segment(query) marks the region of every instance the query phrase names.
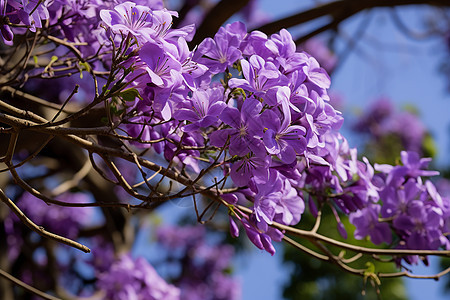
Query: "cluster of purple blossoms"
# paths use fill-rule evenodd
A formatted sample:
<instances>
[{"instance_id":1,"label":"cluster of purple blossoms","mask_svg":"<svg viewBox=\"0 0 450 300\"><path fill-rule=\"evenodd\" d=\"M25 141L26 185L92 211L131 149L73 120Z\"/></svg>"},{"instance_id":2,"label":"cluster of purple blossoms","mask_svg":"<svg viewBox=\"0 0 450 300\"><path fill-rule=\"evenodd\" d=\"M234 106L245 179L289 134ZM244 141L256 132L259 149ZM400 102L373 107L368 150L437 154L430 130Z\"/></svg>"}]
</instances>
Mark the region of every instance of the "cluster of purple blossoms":
<instances>
[{"instance_id":1,"label":"cluster of purple blossoms","mask_svg":"<svg viewBox=\"0 0 450 300\"><path fill-rule=\"evenodd\" d=\"M26 25L30 31L35 32L37 28L42 28L42 20L46 20L49 19L49 12L48 10L49 0L42 1L36 0L0 0L0 16L2 19L2 23L0 29L0 36L3 42L7 45L13 45L14 32L9 24L9 22L16 25ZM17 31L23 31L19 27Z\"/></svg>"},{"instance_id":2,"label":"cluster of purple blossoms","mask_svg":"<svg viewBox=\"0 0 450 300\"><path fill-rule=\"evenodd\" d=\"M139 140L136 145L143 147L152 147L159 153L163 153L166 159L182 162L196 171L200 169L198 161L191 158L201 156L197 150L174 151L175 144L193 147L213 147L225 149L235 162L224 164L231 167L231 178L238 187L249 187L247 192L254 204L254 218L243 221L248 234L253 230L259 234L263 234L267 245L274 239L279 240L282 235L278 232L268 235L268 225L275 221L290 225L296 224L304 210L304 203L289 170L297 166L303 158L307 164L320 163L329 164L322 158L329 154L325 136L341 127L343 118L329 103L327 89L330 85L330 79L314 58L305 53L298 53L290 34L285 30L269 38L260 32L247 33L244 23L236 22L223 27L213 38L206 38L193 53L189 51L186 43L187 31L167 29L168 34L156 37L137 48L137 54L126 63L133 65L133 87L138 90L141 98L128 108L133 114L125 128L129 134ZM214 81L212 77L225 73L241 72L242 78L226 78L224 85ZM114 30L128 24L123 19L107 17L103 20ZM151 32L151 22L143 22L138 30L145 36L147 31ZM274 188L268 190L261 188L270 182ZM280 201L280 195L286 195L286 200ZM114 11L109 11L108 16L116 15ZM165 141L151 142L166 137ZM108 15L103 11L102 16Z\"/></svg>"},{"instance_id":3,"label":"cluster of purple blossoms","mask_svg":"<svg viewBox=\"0 0 450 300\"><path fill-rule=\"evenodd\" d=\"M231 245L215 244L206 241L205 237L206 231L204 226L190 226L178 227L166 226L158 228L157 233L157 240L160 245L164 247L167 262L179 262L177 266L178 273L172 275L177 286L180 290L180 297L183 299L218 299L229 300L241 298L241 287L238 280L234 279L230 274L231 266L231 260L234 254L234 249Z\"/></svg>"},{"instance_id":4,"label":"cluster of purple blossoms","mask_svg":"<svg viewBox=\"0 0 450 300\"><path fill-rule=\"evenodd\" d=\"M104 298L115 300L129 299L174 300L180 299L180 290L174 286L169 284L157 274L156 270L143 258L134 259L128 255L124 254L114 261L108 270L98 275L97 287L105 293Z\"/></svg>"},{"instance_id":5,"label":"cluster of purple blossoms","mask_svg":"<svg viewBox=\"0 0 450 300\"><path fill-rule=\"evenodd\" d=\"M207 243L205 237L206 231L204 226L190 226L178 227L166 226L158 228L157 233L157 241L166 251L167 255L166 259L168 263L175 261L180 262L177 266L178 274L173 274L174 281L180 290L180 298L189 300L202 299L232 300L241 298L241 287L238 280L234 279L230 274L231 260L234 254L234 248L230 245Z\"/></svg>"},{"instance_id":6,"label":"cluster of purple blossoms","mask_svg":"<svg viewBox=\"0 0 450 300\"><path fill-rule=\"evenodd\" d=\"M220 165L239 189L236 193L221 196L230 204L230 226L233 237L239 235L239 222L252 242L259 248L274 254L273 240L279 242L284 234L270 226L274 221L288 226L297 224L305 210L305 196L313 215L325 204L331 205L336 217L337 227L345 238L346 231L337 213L352 214L352 220L364 219L355 234L359 237L371 235L374 242L390 241L391 232L407 237L405 231L398 230L386 223L377 223L380 216L384 217L385 191L380 185L381 174L377 174L367 159L358 160L356 149L351 149L345 139L338 133L343 121L341 114L331 106L328 92L331 82L327 73L312 56L304 52L298 52L289 32L284 30L269 37L258 31L248 33L243 23L237 22L224 26L211 38L207 38L193 51L188 50L187 42L194 28L171 29L168 22L176 14L165 10L154 10L126 2L111 10L101 12L102 19L116 35L127 36L132 35L139 41L134 47L135 54L125 63L134 71L127 78L141 96L127 106L128 118L123 130L136 139L133 145L153 149L158 153L163 153L166 160L183 164L198 173L203 166L195 157L203 157L210 160L217 159L216 155L225 151L224 158ZM249 217L234 206L239 200L252 202L253 212ZM443 246L445 238L441 229L439 238ZM195 150L201 148L212 150L206 153ZM120 17L118 11L131 12ZM368 232L363 226L376 229ZM215 79L223 75L221 83ZM154 17L163 14L166 19ZM162 19L166 20L165 24L157 23ZM191 149L178 149L180 145ZM409 247L418 246L412 242Z\"/></svg>"},{"instance_id":7,"label":"cluster of purple blossoms","mask_svg":"<svg viewBox=\"0 0 450 300\"><path fill-rule=\"evenodd\" d=\"M380 98L372 104L353 126L353 128L357 133L367 134L377 142L390 135L394 135L400 139L403 149L420 153L422 153L423 142L427 132L425 127L416 114L408 111L399 112L394 109L393 104L388 98ZM408 126L404 126L404 124L408 124Z\"/></svg>"},{"instance_id":8,"label":"cluster of purple blossoms","mask_svg":"<svg viewBox=\"0 0 450 300\"><path fill-rule=\"evenodd\" d=\"M393 246L404 249L420 249L435 250L441 248L450 249L450 243L447 237L449 232L450 203L448 198L440 196L434 184L429 180L423 181L422 177L437 176L438 172L425 170L431 159L420 158L417 153L403 151L401 155L402 165L397 166L383 165L374 165L379 172L374 179L379 193L379 201L374 202L357 212L350 214L350 221L356 226L355 237L362 238L368 235L375 244L379 244L383 242L391 243L393 234L399 239ZM407 262L417 262L418 257L408 257Z\"/></svg>"},{"instance_id":9,"label":"cluster of purple blossoms","mask_svg":"<svg viewBox=\"0 0 450 300\"><path fill-rule=\"evenodd\" d=\"M118 47L127 59L121 65L123 72L121 82L126 82L140 97L125 101L120 129L127 133L136 147L151 148L174 166L178 164L197 173L207 165L204 161L215 162L239 189L233 194L220 195L229 203L231 232L236 237L239 233L239 222L251 241L259 248L274 254L273 240L280 241L284 233L269 226L275 222L287 225L297 225L307 205L314 215L324 205L330 205L335 213L338 228L344 237L346 233L337 213L350 214L358 237L370 235L374 243L391 242L392 233L401 238L398 247L419 248L448 246L448 224L449 206L438 193L431 182L422 183L421 176L435 175L422 170L425 163L412 152L402 153L403 166L378 167L377 174L367 159L358 160L357 153L338 132L344 118L330 103L328 92L331 82L326 70L320 66L317 60L306 52L298 52L289 31L283 30L269 37L258 30L248 33L244 24L239 21L222 27L212 38L207 38L191 51L187 45L194 33L194 27L171 28L178 13L165 9L161 0L142 0L136 1L62 0L56 1L0 1L0 14L7 17L12 24L27 25L31 31L41 26L41 20L48 20L54 36L79 44L80 53L86 58L105 48L100 59L92 64L98 71L111 65L111 50ZM10 44L15 33L22 29L2 24L1 35L4 42ZM234 206L239 201L250 201L254 213L247 215ZM377 108L374 117L384 119L386 112ZM62 47L65 55L74 55ZM390 128L404 129L391 123ZM414 137L405 136L410 142Z\"/></svg>"}]
</instances>

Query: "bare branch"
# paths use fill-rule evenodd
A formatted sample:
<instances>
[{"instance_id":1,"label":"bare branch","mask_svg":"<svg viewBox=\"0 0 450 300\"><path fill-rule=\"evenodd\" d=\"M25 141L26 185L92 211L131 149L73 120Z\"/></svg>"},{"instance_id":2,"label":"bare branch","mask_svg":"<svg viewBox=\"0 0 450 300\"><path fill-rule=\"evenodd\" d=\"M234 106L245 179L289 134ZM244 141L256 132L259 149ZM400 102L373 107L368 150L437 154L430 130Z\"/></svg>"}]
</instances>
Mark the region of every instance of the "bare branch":
<instances>
[{"instance_id":1,"label":"bare branch","mask_svg":"<svg viewBox=\"0 0 450 300\"><path fill-rule=\"evenodd\" d=\"M15 277L1 269L0 270L0 276L1 276L10 281L16 285L21 287L31 293L44 299L51 300L61 300L61 299L48 294L41 291L29 285Z\"/></svg>"},{"instance_id":2,"label":"bare branch","mask_svg":"<svg viewBox=\"0 0 450 300\"><path fill-rule=\"evenodd\" d=\"M37 225L33 222L17 207L13 201L6 196L2 189L0 189L0 198L17 216L26 226L43 237L59 242L80 250L86 253L90 252L89 248L77 242L72 240L65 237L60 236L45 230L43 227Z\"/></svg>"}]
</instances>

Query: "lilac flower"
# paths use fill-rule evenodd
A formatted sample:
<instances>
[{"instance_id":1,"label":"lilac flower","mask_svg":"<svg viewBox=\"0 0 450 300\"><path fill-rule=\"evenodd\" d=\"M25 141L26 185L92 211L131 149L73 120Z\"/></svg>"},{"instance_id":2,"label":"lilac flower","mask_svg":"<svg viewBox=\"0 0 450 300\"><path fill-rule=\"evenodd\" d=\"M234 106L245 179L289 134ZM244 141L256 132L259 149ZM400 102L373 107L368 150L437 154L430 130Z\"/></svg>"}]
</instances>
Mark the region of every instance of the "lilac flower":
<instances>
[{"instance_id":1,"label":"lilac flower","mask_svg":"<svg viewBox=\"0 0 450 300\"><path fill-rule=\"evenodd\" d=\"M10 46L13 44L12 42L14 35L11 29L8 25L4 24L0 24L0 36L5 44ZM6 18L7 2L7 0L0 0L0 19L2 19Z\"/></svg>"},{"instance_id":2,"label":"lilac flower","mask_svg":"<svg viewBox=\"0 0 450 300\"><path fill-rule=\"evenodd\" d=\"M244 59L240 60L244 79L233 78L229 80L229 86L232 88L241 88L250 92L254 93L256 97L262 97L268 89L277 85L282 85L287 80L282 75L278 69L272 62L264 60L264 58L257 55L252 55L248 61Z\"/></svg>"},{"instance_id":3,"label":"lilac flower","mask_svg":"<svg viewBox=\"0 0 450 300\"><path fill-rule=\"evenodd\" d=\"M185 39L179 37L177 44L177 54L176 59L181 63L182 67L182 74L184 78L184 81L188 87L192 90L199 88L203 88L204 85L206 86L206 89L209 88L210 79L208 74L204 74L209 70L206 66L194 60L195 52L191 52ZM203 85L203 81L207 82Z\"/></svg>"},{"instance_id":4,"label":"lilac flower","mask_svg":"<svg viewBox=\"0 0 450 300\"><path fill-rule=\"evenodd\" d=\"M268 181L269 176L270 156L264 156L262 157L254 155L246 155L240 160L232 165L230 175L234 183L238 186L244 186L248 185L251 179L255 180L256 178L259 182L259 184L263 184Z\"/></svg>"},{"instance_id":5,"label":"lilac flower","mask_svg":"<svg viewBox=\"0 0 450 300\"><path fill-rule=\"evenodd\" d=\"M198 47L198 54L204 56L204 58L199 59L199 62L204 64L209 67L209 69L212 74L216 74L225 71L225 69L242 57L242 53L238 48L241 41L238 35L229 32L226 30L233 27L224 28L226 27L221 27L214 37L214 39L210 38L207 38L202 41ZM245 27L242 23L238 22L234 23L243 27L241 30L246 32Z\"/></svg>"},{"instance_id":6,"label":"lilac flower","mask_svg":"<svg viewBox=\"0 0 450 300\"><path fill-rule=\"evenodd\" d=\"M169 142L165 144L164 152L164 156L167 161L175 160L175 162L180 162L189 167L197 173L200 173L200 168L198 162L199 161L195 158L200 156L199 150L183 150L179 151L178 144L195 147L201 147L203 143L199 143L200 139L196 137L196 133L184 133L181 137L176 133L169 133L173 128L168 126L167 125L165 129L163 126L163 135L176 143Z\"/></svg>"},{"instance_id":7,"label":"lilac flower","mask_svg":"<svg viewBox=\"0 0 450 300\"><path fill-rule=\"evenodd\" d=\"M275 61L280 67L283 74L289 76L293 72L297 70L302 69L308 62L309 56L304 53L300 53L296 52L296 47L291 35L286 29L282 29L279 34L273 34L269 40L264 44L275 56Z\"/></svg>"},{"instance_id":8,"label":"lilac flower","mask_svg":"<svg viewBox=\"0 0 450 300\"><path fill-rule=\"evenodd\" d=\"M154 31L152 28L152 11L147 7L128 1L114 6L114 10L100 10L100 18L111 28L113 32L125 35L131 34L133 36L142 40L151 40L151 35Z\"/></svg>"},{"instance_id":9,"label":"lilac flower","mask_svg":"<svg viewBox=\"0 0 450 300\"><path fill-rule=\"evenodd\" d=\"M144 258L133 259L128 255L122 255L117 261L113 263L108 271L100 274L97 284L98 287L105 292L105 297L112 300L133 299L165 300L180 299L180 290L172 285L168 284L160 277L152 266Z\"/></svg>"},{"instance_id":10,"label":"lilac flower","mask_svg":"<svg viewBox=\"0 0 450 300\"><path fill-rule=\"evenodd\" d=\"M293 225L297 224L300 220L301 216L305 209L305 204L302 198L298 194L296 189L292 187L288 179L282 180L283 185L282 190L282 194L275 208L275 215L273 220L279 223L287 225Z\"/></svg>"},{"instance_id":11,"label":"lilac flower","mask_svg":"<svg viewBox=\"0 0 450 300\"><path fill-rule=\"evenodd\" d=\"M178 107L177 111L174 114L174 118L178 120L186 120L192 122L183 128L184 131L188 132L211 126L219 120L218 116L227 105L223 101L223 89L215 88L217 89L209 89L205 91L199 90L194 91L192 97L183 104L183 108Z\"/></svg>"},{"instance_id":12,"label":"lilac flower","mask_svg":"<svg viewBox=\"0 0 450 300\"><path fill-rule=\"evenodd\" d=\"M249 98L245 100L240 112L237 108L230 107L226 107L219 116L222 121L232 127L230 128L213 132L210 137L211 144L218 147L223 147L228 139L230 140L230 154L233 155L243 156L252 151L258 154L263 153L261 140L257 137L262 135L262 129L259 118L259 114L262 108L261 102L253 98Z\"/></svg>"},{"instance_id":13,"label":"lilac flower","mask_svg":"<svg viewBox=\"0 0 450 300\"><path fill-rule=\"evenodd\" d=\"M306 64L303 68L304 73L307 75L308 80L320 88L327 89L330 87L331 83L330 78L326 71L322 68L321 68L319 64L315 58L311 56L308 60Z\"/></svg>"},{"instance_id":14,"label":"lilac flower","mask_svg":"<svg viewBox=\"0 0 450 300\"><path fill-rule=\"evenodd\" d=\"M398 230L403 231L403 236L406 240L407 247L411 249L437 249L441 244L440 238L442 234L441 229L444 224L442 217L443 213L441 209L427 205L423 202L418 200L413 200L408 207L407 214L402 214L393 220L393 226Z\"/></svg>"},{"instance_id":15,"label":"lilac flower","mask_svg":"<svg viewBox=\"0 0 450 300\"><path fill-rule=\"evenodd\" d=\"M146 64L145 69L148 74L150 78L150 82L159 87L170 88L175 82L173 77L181 70L181 65L179 61L178 61L157 44L150 42L148 42L140 49L139 54L140 59Z\"/></svg>"},{"instance_id":16,"label":"lilac flower","mask_svg":"<svg viewBox=\"0 0 450 300\"><path fill-rule=\"evenodd\" d=\"M412 177L403 185L401 187L387 186L381 191L380 195L383 202L382 211L382 215L385 219L402 213L406 213L410 204L413 200L417 198L421 191L421 187Z\"/></svg>"},{"instance_id":17,"label":"lilac flower","mask_svg":"<svg viewBox=\"0 0 450 300\"><path fill-rule=\"evenodd\" d=\"M239 235L239 229L236 223L231 215L229 215L229 221L230 233L232 237L237 238Z\"/></svg>"},{"instance_id":18,"label":"lilac flower","mask_svg":"<svg viewBox=\"0 0 450 300\"><path fill-rule=\"evenodd\" d=\"M260 186L257 194L254 200L254 214L256 218L258 228L264 231L268 229L267 225L273 224L273 219L275 215L276 211L276 207L282 195L281 192L281 180L276 180L278 181L268 183L267 185Z\"/></svg>"},{"instance_id":19,"label":"lilac flower","mask_svg":"<svg viewBox=\"0 0 450 300\"><path fill-rule=\"evenodd\" d=\"M255 226L250 223L245 219L241 219L242 223L244 227L246 233L250 241L257 247L262 250L266 250L268 252L273 256L276 252L275 249L271 243L271 237L266 234L259 231L258 230Z\"/></svg>"},{"instance_id":20,"label":"lilac flower","mask_svg":"<svg viewBox=\"0 0 450 300\"><path fill-rule=\"evenodd\" d=\"M350 222L357 227L356 228L354 235L356 239L363 239L369 235L371 240L374 244L381 244L382 242L391 243L392 237L391 231L388 223L379 222L378 218L380 211L380 205L373 204L362 209L350 214Z\"/></svg>"},{"instance_id":21,"label":"lilac flower","mask_svg":"<svg viewBox=\"0 0 450 300\"><path fill-rule=\"evenodd\" d=\"M24 24L29 26L29 31L35 32L37 28L42 28L42 20L45 20L49 18L49 13L47 7L49 3L49 0L44 1L36 0L15 0L18 2L12 1L8 3L17 9L20 8L17 14L19 18Z\"/></svg>"},{"instance_id":22,"label":"lilac flower","mask_svg":"<svg viewBox=\"0 0 450 300\"><path fill-rule=\"evenodd\" d=\"M401 160L404 166L379 165L375 164L375 169L384 173L388 174L386 181L386 185L391 185L395 187L399 186L402 183L405 176L415 177L422 176L435 176L440 174L436 171L423 170L427 167L431 160L431 158L420 158L419 154L415 152L411 151L401 151Z\"/></svg>"},{"instance_id":23,"label":"lilac flower","mask_svg":"<svg viewBox=\"0 0 450 300\"><path fill-rule=\"evenodd\" d=\"M280 160L287 164L291 163L296 159L296 155L302 153L306 148L306 140L304 137L306 131L304 127L296 125L291 125L291 115L288 104L288 100L290 92L289 88L280 88L277 94L284 94L286 100L282 102L283 118L282 124L279 117L271 110L266 110L261 116L262 122L267 129L264 133L263 140L269 154L277 155Z\"/></svg>"},{"instance_id":24,"label":"lilac flower","mask_svg":"<svg viewBox=\"0 0 450 300\"><path fill-rule=\"evenodd\" d=\"M401 151L401 158L402 162L407 169L407 175L412 177L423 176L434 176L439 175L439 172L434 171L422 170L427 168L429 163L431 162L431 158L420 158L419 154L415 152L411 151Z\"/></svg>"}]
</instances>

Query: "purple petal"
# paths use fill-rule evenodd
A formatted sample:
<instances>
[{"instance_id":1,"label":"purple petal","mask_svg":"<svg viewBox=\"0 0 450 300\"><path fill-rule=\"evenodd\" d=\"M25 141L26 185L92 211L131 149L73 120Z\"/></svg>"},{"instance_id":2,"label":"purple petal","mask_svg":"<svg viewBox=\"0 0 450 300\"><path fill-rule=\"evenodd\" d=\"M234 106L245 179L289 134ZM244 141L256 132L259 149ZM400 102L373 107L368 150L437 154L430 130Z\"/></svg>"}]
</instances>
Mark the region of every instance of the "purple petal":
<instances>
[{"instance_id":1,"label":"purple petal","mask_svg":"<svg viewBox=\"0 0 450 300\"><path fill-rule=\"evenodd\" d=\"M238 130L241 126L241 115L237 108L231 107L226 107L222 112L219 117L223 122L232 127Z\"/></svg>"},{"instance_id":2,"label":"purple petal","mask_svg":"<svg viewBox=\"0 0 450 300\"><path fill-rule=\"evenodd\" d=\"M265 145L268 152L268 153L276 155L280 153L280 149L279 145L276 140L276 132L275 132L271 129L267 129L263 136L263 141Z\"/></svg>"},{"instance_id":3,"label":"purple petal","mask_svg":"<svg viewBox=\"0 0 450 300\"><path fill-rule=\"evenodd\" d=\"M181 121L184 120L191 121L191 122L200 120L199 119L199 117L196 113L189 109L183 108L175 111L174 116L174 118Z\"/></svg>"}]
</instances>

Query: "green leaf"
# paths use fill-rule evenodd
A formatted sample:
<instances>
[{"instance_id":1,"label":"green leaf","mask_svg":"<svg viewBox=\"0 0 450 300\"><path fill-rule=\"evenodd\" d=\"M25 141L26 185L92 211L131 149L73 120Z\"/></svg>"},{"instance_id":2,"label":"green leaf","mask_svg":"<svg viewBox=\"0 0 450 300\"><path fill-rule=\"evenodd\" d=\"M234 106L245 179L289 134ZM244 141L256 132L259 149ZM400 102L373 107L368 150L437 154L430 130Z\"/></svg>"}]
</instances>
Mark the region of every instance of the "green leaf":
<instances>
[{"instance_id":1,"label":"green leaf","mask_svg":"<svg viewBox=\"0 0 450 300\"><path fill-rule=\"evenodd\" d=\"M422 145L423 150L424 154L424 157L435 157L437 154L437 148L434 140L431 135L427 133L424 137Z\"/></svg>"},{"instance_id":2,"label":"green leaf","mask_svg":"<svg viewBox=\"0 0 450 300\"><path fill-rule=\"evenodd\" d=\"M121 92L119 95L123 100L127 102L131 102L138 98L141 100L143 100L138 91L134 88L130 88Z\"/></svg>"}]
</instances>

